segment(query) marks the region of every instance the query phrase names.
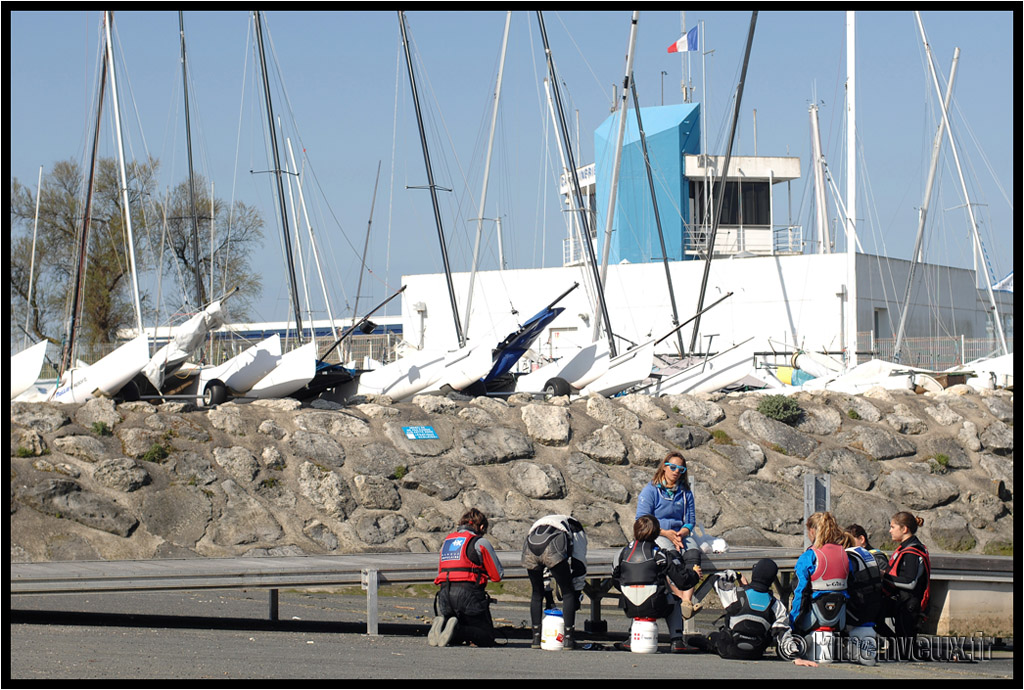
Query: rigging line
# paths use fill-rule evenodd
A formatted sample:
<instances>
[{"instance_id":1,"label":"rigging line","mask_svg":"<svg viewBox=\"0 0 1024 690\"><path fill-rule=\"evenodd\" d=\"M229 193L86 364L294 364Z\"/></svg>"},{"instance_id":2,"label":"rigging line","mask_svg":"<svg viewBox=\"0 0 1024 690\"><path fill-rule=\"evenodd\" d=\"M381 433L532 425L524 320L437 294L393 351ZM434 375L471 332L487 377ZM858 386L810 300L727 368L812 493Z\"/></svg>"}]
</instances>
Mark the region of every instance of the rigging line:
<instances>
[{"instance_id":1,"label":"rigging line","mask_svg":"<svg viewBox=\"0 0 1024 690\"><path fill-rule=\"evenodd\" d=\"M245 95L247 91L246 80L248 72L249 56L253 50L251 43L253 39L253 23L246 21L247 26L245 47L243 53L243 72L241 82L241 88L235 152L230 200L231 199L228 209L228 219L226 231L225 248L226 256L230 256L230 246L231 234L235 217L235 207L238 179L238 166L240 153L242 126L244 114ZM228 262L225 260L222 288L222 292L226 292L227 286ZM255 79L255 69L252 77Z\"/></svg>"},{"instance_id":2,"label":"rigging line","mask_svg":"<svg viewBox=\"0 0 1024 690\"><path fill-rule=\"evenodd\" d=\"M590 64L587 60L575 39L562 19L559 12L554 12L569 39L575 48L578 54L595 80L601 93L604 94L604 87L601 81L597 76ZM570 97L570 106L572 102Z\"/></svg>"},{"instance_id":3,"label":"rigging line","mask_svg":"<svg viewBox=\"0 0 1024 690\"><path fill-rule=\"evenodd\" d=\"M387 232L387 241L385 247L385 278L384 283L388 284L390 277L391 244L392 236L395 175L395 161L397 146L397 127L400 84L402 45L399 38L396 48L395 77L395 89L393 103L393 119L392 146L389 179L389 192Z\"/></svg>"}]
</instances>

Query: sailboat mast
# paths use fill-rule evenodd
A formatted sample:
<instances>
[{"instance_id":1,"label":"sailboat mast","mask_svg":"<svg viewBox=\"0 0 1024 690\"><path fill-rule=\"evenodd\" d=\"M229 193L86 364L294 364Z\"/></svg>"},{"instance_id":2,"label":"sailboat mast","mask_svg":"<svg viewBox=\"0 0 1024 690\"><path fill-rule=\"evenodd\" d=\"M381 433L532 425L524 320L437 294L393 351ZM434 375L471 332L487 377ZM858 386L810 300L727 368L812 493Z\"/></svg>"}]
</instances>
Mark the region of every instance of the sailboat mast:
<instances>
[{"instance_id":1,"label":"sailboat mast","mask_svg":"<svg viewBox=\"0 0 1024 690\"><path fill-rule=\"evenodd\" d=\"M179 25L183 82L185 123L186 127L186 136L187 156L189 175L189 190L190 212L192 223L192 260L195 286L195 306L198 310L204 305L205 299L203 295L200 271L198 227L198 218L195 199L194 174L191 136L186 55L185 36L183 22L183 12L179 10Z\"/></svg>"},{"instance_id":2,"label":"sailboat mast","mask_svg":"<svg viewBox=\"0 0 1024 690\"><path fill-rule=\"evenodd\" d=\"M616 350L601 279L589 227L588 212L584 203L576 165L574 160L553 60L546 32L542 11L538 11L537 16L544 47L550 78L559 120L559 125L562 135L561 139L565 148L567 162L566 171L571 181L576 207L580 221L580 231L594 278L595 290L608 341L611 357L616 356Z\"/></svg>"},{"instance_id":3,"label":"sailboat mast","mask_svg":"<svg viewBox=\"0 0 1024 690\"><path fill-rule=\"evenodd\" d=\"M112 107L115 124L116 143L118 148L120 181L125 227L127 238L133 299L136 315L137 331L140 336L143 332L141 306L138 283L128 190L127 185L125 157L120 122L118 95L114 64L114 54L111 33L111 26L113 19L113 12L107 11L105 15L105 28L112 98Z\"/></svg>"},{"instance_id":4,"label":"sailboat mast","mask_svg":"<svg viewBox=\"0 0 1024 690\"><path fill-rule=\"evenodd\" d=\"M408 38L404 11L398 11L399 19L415 109L431 197L448 289L458 343L460 348L466 346L466 339L460 319L453 285L437 195L422 118Z\"/></svg>"},{"instance_id":5,"label":"sailboat mast","mask_svg":"<svg viewBox=\"0 0 1024 690\"><path fill-rule=\"evenodd\" d=\"M857 365L858 305L856 266L856 247L857 243L856 222L856 166L855 49L855 12L848 10L847 15L847 183L846 217L847 225L847 283L846 336L847 366L851 367Z\"/></svg>"},{"instance_id":6,"label":"sailboat mast","mask_svg":"<svg viewBox=\"0 0 1024 690\"><path fill-rule=\"evenodd\" d=\"M467 299L465 322L465 330L468 334L475 279L478 262L489 177L490 167L501 89L511 16L511 11L507 11L502 43L501 56L497 78L488 147L486 158L479 209L477 220L477 227L474 245L473 261L471 271ZM500 229L499 224L499 254L501 254ZM499 257L499 268L503 268L503 259ZM500 224L500 220L496 221Z\"/></svg>"},{"instance_id":7,"label":"sailboat mast","mask_svg":"<svg viewBox=\"0 0 1024 690\"><path fill-rule=\"evenodd\" d=\"M638 127L647 178L651 196L652 206L656 223L664 268L665 270L674 326L679 326L679 319L670 270L655 188L647 146L647 142L642 120L635 83L635 79L631 79L630 86L632 93L635 114ZM679 357L685 354L681 333L678 329L676 333Z\"/></svg>"},{"instance_id":8,"label":"sailboat mast","mask_svg":"<svg viewBox=\"0 0 1024 690\"><path fill-rule=\"evenodd\" d=\"M282 229L290 287L296 324L296 329L301 342L302 324L301 311L294 267L285 200L282 172L279 157L270 89L265 56L262 26L259 11L253 11L255 30L258 45L268 120L267 121L271 144L279 207L281 215Z\"/></svg>"},{"instance_id":9,"label":"sailboat mast","mask_svg":"<svg viewBox=\"0 0 1024 690\"><path fill-rule=\"evenodd\" d=\"M722 192L717 200L712 228L708 237L707 256L696 311L698 315L694 322L690 346L690 352L695 351L699 333L700 315L703 311L703 306L711 262L714 254L714 247L717 231L723 208L729 168L744 86L758 11L752 11L745 51L733 114L728 145L722 173Z\"/></svg>"},{"instance_id":10,"label":"sailboat mast","mask_svg":"<svg viewBox=\"0 0 1024 690\"><path fill-rule=\"evenodd\" d=\"M84 297L82 285L87 257L95 176L107 70L107 61L104 59L101 69L97 110L84 213L78 251L78 259L72 296L70 317L58 377L58 383L64 373L70 366L74 350L78 326L78 316L81 311Z\"/></svg>"}]
</instances>

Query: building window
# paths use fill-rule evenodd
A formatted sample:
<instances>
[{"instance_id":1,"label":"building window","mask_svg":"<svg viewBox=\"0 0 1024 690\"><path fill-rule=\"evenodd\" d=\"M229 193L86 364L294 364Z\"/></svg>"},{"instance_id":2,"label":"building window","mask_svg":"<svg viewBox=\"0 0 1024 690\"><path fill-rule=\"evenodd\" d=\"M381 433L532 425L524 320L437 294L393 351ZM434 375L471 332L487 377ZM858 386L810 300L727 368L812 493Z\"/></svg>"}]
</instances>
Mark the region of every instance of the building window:
<instances>
[{"instance_id":1,"label":"building window","mask_svg":"<svg viewBox=\"0 0 1024 690\"><path fill-rule=\"evenodd\" d=\"M720 226L771 226L771 212L770 185L768 181L753 181L731 180L726 183ZM707 196L707 185L702 181L692 181L690 185L690 195L694 210L694 216L697 225L713 225L714 210ZM722 182L714 182L714 203L718 203L722 188Z\"/></svg>"}]
</instances>

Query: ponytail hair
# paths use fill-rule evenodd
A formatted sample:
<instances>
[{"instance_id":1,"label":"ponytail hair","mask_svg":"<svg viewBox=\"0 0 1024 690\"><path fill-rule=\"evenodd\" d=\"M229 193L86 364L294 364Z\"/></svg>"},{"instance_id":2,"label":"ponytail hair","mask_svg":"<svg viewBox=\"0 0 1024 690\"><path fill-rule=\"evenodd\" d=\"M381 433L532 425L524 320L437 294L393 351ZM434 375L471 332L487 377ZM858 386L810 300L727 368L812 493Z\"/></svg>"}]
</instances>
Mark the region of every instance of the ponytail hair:
<instances>
[{"instance_id":1,"label":"ponytail hair","mask_svg":"<svg viewBox=\"0 0 1024 690\"><path fill-rule=\"evenodd\" d=\"M839 526L832 514L828 512L816 512L809 517L806 523L806 528L815 530L814 548L819 548L825 544L837 544L845 547L849 544L850 540Z\"/></svg>"},{"instance_id":2,"label":"ponytail hair","mask_svg":"<svg viewBox=\"0 0 1024 690\"><path fill-rule=\"evenodd\" d=\"M891 521L907 529L910 534L916 534L917 528L924 524L924 520L920 517L916 517L912 514L906 511L901 511L892 516Z\"/></svg>"},{"instance_id":3,"label":"ponytail hair","mask_svg":"<svg viewBox=\"0 0 1024 690\"><path fill-rule=\"evenodd\" d=\"M861 525L854 523L846 527L845 531L855 540L859 538L864 538L864 548L870 551L872 547L871 547L869 539L865 529Z\"/></svg>"},{"instance_id":4,"label":"ponytail hair","mask_svg":"<svg viewBox=\"0 0 1024 690\"><path fill-rule=\"evenodd\" d=\"M481 535L486 534L488 526L488 520L484 514L478 509L474 507L466 511L460 519L459 526L467 525L471 527Z\"/></svg>"}]
</instances>

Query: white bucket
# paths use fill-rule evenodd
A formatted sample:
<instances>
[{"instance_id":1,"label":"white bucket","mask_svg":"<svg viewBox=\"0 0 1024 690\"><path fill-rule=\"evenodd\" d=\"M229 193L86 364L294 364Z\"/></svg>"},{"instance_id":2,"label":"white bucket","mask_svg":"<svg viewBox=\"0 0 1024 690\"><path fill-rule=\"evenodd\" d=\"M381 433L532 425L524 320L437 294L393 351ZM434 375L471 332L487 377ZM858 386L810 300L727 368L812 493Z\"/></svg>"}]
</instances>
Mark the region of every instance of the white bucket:
<instances>
[{"instance_id":1,"label":"white bucket","mask_svg":"<svg viewBox=\"0 0 1024 690\"><path fill-rule=\"evenodd\" d=\"M630 650L635 653L656 653L658 644L658 628L656 619L644 618L635 618L632 624L631 631Z\"/></svg>"},{"instance_id":2,"label":"white bucket","mask_svg":"<svg viewBox=\"0 0 1024 690\"><path fill-rule=\"evenodd\" d=\"M851 629L849 640L850 661L868 666L874 666L877 662L877 641L874 627L870 626L859 626Z\"/></svg>"},{"instance_id":3,"label":"white bucket","mask_svg":"<svg viewBox=\"0 0 1024 690\"><path fill-rule=\"evenodd\" d=\"M564 641L564 619L561 611L556 609L545 610L545 614L542 620L541 643L542 650L558 651L563 649Z\"/></svg>"},{"instance_id":4,"label":"white bucket","mask_svg":"<svg viewBox=\"0 0 1024 690\"><path fill-rule=\"evenodd\" d=\"M834 631L825 629L827 630L817 630L807 636L807 649L805 657L820 664L828 664L833 662L833 646L835 638Z\"/></svg>"}]
</instances>

